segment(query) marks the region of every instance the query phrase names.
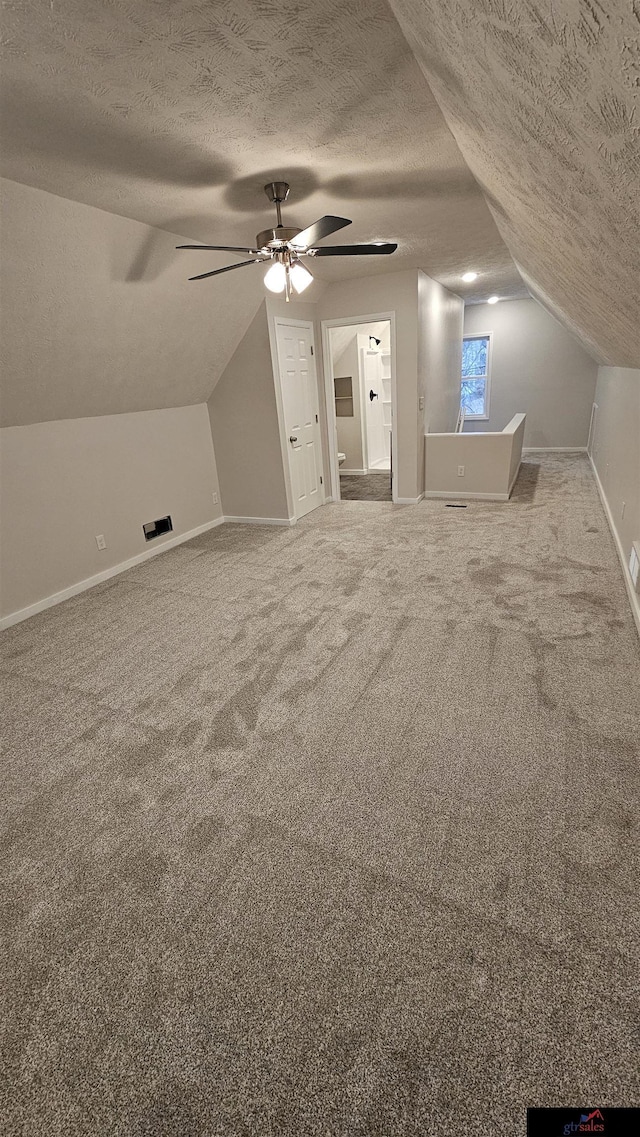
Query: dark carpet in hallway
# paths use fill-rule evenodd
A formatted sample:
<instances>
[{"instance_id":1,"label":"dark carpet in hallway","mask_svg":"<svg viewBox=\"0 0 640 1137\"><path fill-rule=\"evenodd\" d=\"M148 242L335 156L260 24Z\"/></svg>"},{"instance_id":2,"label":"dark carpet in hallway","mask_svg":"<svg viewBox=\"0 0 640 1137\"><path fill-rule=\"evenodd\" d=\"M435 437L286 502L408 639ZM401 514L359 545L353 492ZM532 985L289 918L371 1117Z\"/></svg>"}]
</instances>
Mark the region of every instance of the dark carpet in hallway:
<instances>
[{"instance_id":1,"label":"dark carpet in hallway","mask_svg":"<svg viewBox=\"0 0 640 1137\"><path fill-rule=\"evenodd\" d=\"M371 472L365 475L340 475L340 491L342 500L361 500L387 502L392 502L391 477L389 470L384 472Z\"/></svg>"},{"instance_id":2,"label":"dark carpet in hallway","mask_svg":"<svg viewBox=\"0 0 640 1137\"><path fill-rule=\"evenodd\" d=\"M638 761L640 730L640 651L616 556L585 456L528 457L509 504L473 503L459 511L431 501L408 507L346 501L317 510L292 530L223 525L6 632L3 637L3 930L4 1134L25 1137L438 1137L523 1136L526 1105L637 1105Z\"/></svg>"}]
</instances>

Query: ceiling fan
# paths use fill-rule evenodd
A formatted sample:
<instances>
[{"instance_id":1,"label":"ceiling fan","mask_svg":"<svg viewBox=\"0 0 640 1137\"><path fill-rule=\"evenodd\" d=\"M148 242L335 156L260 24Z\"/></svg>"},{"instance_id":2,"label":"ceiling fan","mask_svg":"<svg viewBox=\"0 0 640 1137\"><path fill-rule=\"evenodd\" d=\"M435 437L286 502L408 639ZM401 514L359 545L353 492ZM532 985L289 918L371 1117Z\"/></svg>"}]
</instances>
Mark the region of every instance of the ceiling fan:
<instances>
[{"instance_id":1,"label":"ceiling fan","mask_svg":"<svg viewBox=\"0 0 640 1137\"><path fill-rule=\"evenodd\" d=\"M277 225L261 232L257 235L254 247L199 245L180 245L178 249L225 251L251 254L251 259L192 277L188 280L201 280L251 264L271 263L265 277L265 284L272 292L284 292L288 302L293 290L300 294L314 279L301 258L350 255L389 255L397 249L396 243L377 242L366 244L316 247L317 242L350 224L351 220L327 214L303 230L282 225L281 205L288 197L290 188L287 182L272 182L265 185L264 190L268 198L276 207Z\"/></svg>"}]
</instances>

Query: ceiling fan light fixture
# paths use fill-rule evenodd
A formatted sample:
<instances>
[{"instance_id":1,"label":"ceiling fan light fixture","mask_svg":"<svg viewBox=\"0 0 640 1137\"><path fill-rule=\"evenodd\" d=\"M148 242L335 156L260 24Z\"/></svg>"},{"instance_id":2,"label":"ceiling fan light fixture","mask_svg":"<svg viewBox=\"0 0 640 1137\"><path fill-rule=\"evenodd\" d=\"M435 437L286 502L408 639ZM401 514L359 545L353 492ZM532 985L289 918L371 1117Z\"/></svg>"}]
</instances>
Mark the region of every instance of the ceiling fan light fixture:
<instances>
[{"instance_id":1,"label":"ceiling fan light fixture","mask_svg":"<svg viewBox=\"0 0 640 1137\"><path fill-rule=\"evenodd\" d=\"M299 294L303 292L312 282L314 278L304 265L300 263L294 263L291 267L290 272L291 282L295 291Z\"/></svg>"},{"instance_id":2,"label":"ceiling fan light fixture","mask_svg":"<svg viewBox=\"0 0 640 1137\"><path fill-rule=\"evenodd\" d=\"M286 287L286 269L284 264L280 261L275 261L269 268L266 273L264 279L265 286L271 291L275 293L279 293L284 291Z\"/></svg>"},{"instance_id":3,"label":"ceiling fan light fixture","mask_svg":"<svg viewBox=\"0 0 640 1137\"><path fill-rule=\"evenodd\" d=\"M266 287L274 293L284 293L288 302L293 291L302 293L313 280L313 276L299 258L300 254L306 257L324 256L385 255L395 252L398 246L392 242L377 241L372 243L315 247L325 238L351 224L349 219L333 215L325 215L304 229L282 225L281 204L288 197L289 187L287 182L269 182L264 187L267 197L276 207L276 226L262 231L257 235L254 245L246 247L219 245L180 245L180 249L195 249L249 254L250 259L191 277L190 280L202 280L246 266L272 261L264 278Z\"/></svg>"}]
</instances>

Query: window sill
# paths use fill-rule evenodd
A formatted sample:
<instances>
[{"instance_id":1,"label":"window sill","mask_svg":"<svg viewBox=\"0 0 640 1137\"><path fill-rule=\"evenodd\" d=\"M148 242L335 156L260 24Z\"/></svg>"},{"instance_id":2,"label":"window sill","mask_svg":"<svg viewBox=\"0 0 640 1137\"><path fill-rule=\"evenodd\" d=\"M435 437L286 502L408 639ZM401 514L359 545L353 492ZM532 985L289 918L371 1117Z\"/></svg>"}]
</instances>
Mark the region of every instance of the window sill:
<instances>
[{"instance_id":1,"label":"window sill","mask_svg":"<svg viewBox=\"0 0 640 1137\"><path fill-rule=\"evenodd\" d=\"M465 413L464 422L483 421L489 421L489 415L471 415Z\"/></svg>"}]
</instances>

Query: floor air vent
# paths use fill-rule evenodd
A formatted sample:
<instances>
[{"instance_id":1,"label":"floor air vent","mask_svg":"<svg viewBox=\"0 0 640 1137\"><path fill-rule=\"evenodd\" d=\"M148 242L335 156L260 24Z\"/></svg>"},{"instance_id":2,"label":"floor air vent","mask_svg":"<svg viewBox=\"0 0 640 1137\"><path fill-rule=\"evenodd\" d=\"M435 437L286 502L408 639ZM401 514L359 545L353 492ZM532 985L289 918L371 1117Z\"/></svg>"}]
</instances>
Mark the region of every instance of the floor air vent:
<instances>
[{"instance_id":1,"label":"floor air vent","mask_svg":"<svg viewBox=\"0 0 640 1137\"><path fill-rule=\"evenodd\" d=\"M161 535L171 532L173 528L171 516L167 516L151 522L143 524L143 530L146 541L149 541Z\"/></svg>"}]
</instances>

